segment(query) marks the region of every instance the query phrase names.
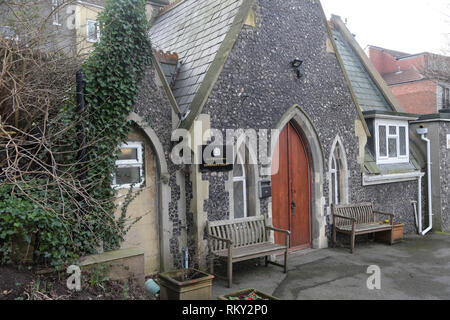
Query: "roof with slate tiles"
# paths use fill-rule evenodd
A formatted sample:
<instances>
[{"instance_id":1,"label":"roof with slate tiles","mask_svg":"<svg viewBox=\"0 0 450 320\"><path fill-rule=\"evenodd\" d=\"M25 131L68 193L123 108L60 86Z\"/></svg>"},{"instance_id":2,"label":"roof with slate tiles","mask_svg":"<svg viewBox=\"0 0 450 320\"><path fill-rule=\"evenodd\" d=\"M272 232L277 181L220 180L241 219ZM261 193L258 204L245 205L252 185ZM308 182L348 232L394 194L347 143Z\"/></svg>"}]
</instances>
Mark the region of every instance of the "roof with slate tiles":
<instances>
[{"instance_id":1,"label":"roof with slate tiles","mask_svg":"<svg viewBox=\"0 0 450 320\"><path fill-rule=\"evenodd\" d=\"M179 55L180 68L173 87L173 93L181 111L184 112L188 110L203 81L210 66L214 60L218 51L230 28L241 5L244 0L185 0L162 14L154 22L150 30L150 36L154 48L166 52L175 52Z\"/></svg>"},{"instance_id":2,"label":"roof with slate tiles","mask_svg":"<svg viewBox=\"0 0 450 320\"><path fill-rule=\"evenodd\" d=\"M403 113L395 98L389 95L388 88L381 76L366 56L364 52L353 38L353 36L338 16L332 16L332 21L329 22L334 44L342 61L342 66L349 79L349 84L354 93L356 103L365 116L372 114L390 114L398 116L412 116L411 114ZM364 162L365 174L372 175L386 175L413 172L421 169L421 165L419 162L417 153L412 153L414 147L410 142L410 159L409 163L399 164L377 164L368 146L365 147L365 157ZM398 52L391 53L401 55L404 53ZM339 26L334 26L335 22ZM382 90L385 92L383 95Z\"/></svg>"},{"instance_id":3,"label":"roof with slate tiles","mask_svg":"<svg viewBox=\"0 0 450 320\"><path fill-rule=\"evenodd\" d=\"M343 62L345 70L346 70L354 92L362 111L370 111L374 110L385 111L392 111L390 105L381 92L360 60L357 54L353 50L338 30L333 29L332 32L338 50Z\"/></svg>"}]
</instances>

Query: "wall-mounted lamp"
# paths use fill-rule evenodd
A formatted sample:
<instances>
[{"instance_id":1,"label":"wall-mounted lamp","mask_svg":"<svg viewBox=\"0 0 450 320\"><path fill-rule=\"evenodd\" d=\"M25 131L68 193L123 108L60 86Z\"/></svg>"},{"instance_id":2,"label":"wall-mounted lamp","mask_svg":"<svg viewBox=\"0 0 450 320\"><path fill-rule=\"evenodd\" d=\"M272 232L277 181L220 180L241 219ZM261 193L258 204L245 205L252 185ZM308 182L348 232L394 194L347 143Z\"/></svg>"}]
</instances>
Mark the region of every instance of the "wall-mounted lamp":
<instances>
[{"instance_id":1,"label":"wall-mounted lamp","mask_svg":"<svg viewBox=\"0 0 450 320\"><path fill-rule=\"evenodd\" d=\"M297 58L291 62L291 66L296 69L298 79L299 77L300 79L303 75L303 73L301 71L301 67L303 63L303 61Z\"/></svg>"}]
</instances>

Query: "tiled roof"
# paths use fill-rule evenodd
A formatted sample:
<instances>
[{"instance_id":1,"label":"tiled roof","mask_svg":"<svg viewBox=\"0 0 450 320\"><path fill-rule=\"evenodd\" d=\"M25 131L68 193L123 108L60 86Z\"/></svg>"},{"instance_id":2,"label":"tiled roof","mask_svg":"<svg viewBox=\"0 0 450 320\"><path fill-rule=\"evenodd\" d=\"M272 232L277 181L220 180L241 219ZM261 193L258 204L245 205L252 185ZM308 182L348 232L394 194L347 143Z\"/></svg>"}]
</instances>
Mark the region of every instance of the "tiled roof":
<instances>
[{"instance_id":1,"label":"tiled roof","mask_svg":"<svg viewBox=\"0 0 450 320\"><path fill-rule=\"evenodd\" d=\"M411 69L409 70L403 70L399 72L395 72L382 74L383 79L385 80L388 85L393 85L408 82L423 80L425 78L422 74L415 70Z\"/></svg>"},{"instance_id":2,"label":"tiled roof","mask_svg":"<svg viewBox=\"0 0 450 320\"><path fill-rule=\"evenodd\" d=\"M178 53L181 65L173 90L174 95L182 112L188 109L203 81L205 76L234 20L243 0L185 0L156 19L150 30L150 36L154 49Z\"/></svg>"},{"instance_id":3,"label":"tiled roof","mask_svg":"<svg viewBox=\"0 0 450 320\"><path fill-rule=\"evenodd\" d=\"M343 61L344 67L347 73L357 100L363 112L364 111L378 110L383 111L391 111L392 109L376 85L356 54L345 40L338 30L334 29L332 31L338 51Z\"/></svg>"},{"instance_id":4,"label":"tiled roof","mask_svg":"<svg viewBox=\"0 0 450 320\"><path fill-rule=\"evenodd\" d=\"M420 170L420 166L417 161L411 153L410 158L410 162L405 163L391 164L377 164L375 158L369 150L369 149L366 145L365 152L365 160L364 164L365 168L365 173L369 174L384 175L404 173L412 172L418 170Z\"/></svg>"},{"instance_id":5,"label":"tiled roof","mask_svg":"<svg viewBox=\"0 0 450 320\"><path fill-rule=\"evenodd\" d=\"M387 53L395 58L401 58L406 56L410 56L412 54L402 52L389 49L374 46L370 46L370 47L378 49L383 51Z\"/></svg>"}]
</instances>

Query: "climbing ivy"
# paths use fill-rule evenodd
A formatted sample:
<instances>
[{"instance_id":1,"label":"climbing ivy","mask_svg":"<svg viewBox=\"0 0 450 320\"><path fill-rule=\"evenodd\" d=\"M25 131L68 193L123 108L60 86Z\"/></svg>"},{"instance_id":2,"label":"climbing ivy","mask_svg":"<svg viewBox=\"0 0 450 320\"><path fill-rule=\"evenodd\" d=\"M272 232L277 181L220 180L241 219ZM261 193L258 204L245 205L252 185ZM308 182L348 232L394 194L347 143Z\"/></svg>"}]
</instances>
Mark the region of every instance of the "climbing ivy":
<instances>
[{"instance_id":1,"label":"climbing ivy","mask_svg":"<svg viewBox=\"0 0 450 320\"><path fill-rule=\"evenodd\" d=\"M18 164L16 175L11 174L0 176L0 263L10 261L13 253L13 244L20 238L28 244L31 236L36 237L35 258L40 262L60 267L83 255L95 252L100 244L105 250L117 249L129 227L125 209L115 216L114 190L111 186L118 146L126 140L131 127L127 119L137 98L141 81L146 69L151 63L151 45L148 35L149 25L145 12L145 0L108 0L105 9L98 17L101 33L100 41L94 45L92 53L82 65L84 80L85 108L81 110L75 103L75 97L63 99L65 104L56 109L60 111L49 114L41 124L33 124L33 141L39 137L33 162L24 161ZM30 143L24 138L23 158L29 160ZM137 195L126 197L126 205Z\"/></svg>"},{"instance_id":2,"label":"climbing ivy","mask_svg":"<svg viewBox=\"0 0 450 320\"><path fill-rule=\"evenodd\" d=\"M85 76L85 92L86 108L82 115L84 132L87 141L94 142L88 148L85 171L85 177L83 183L86 187L86 192L103 203L103 207L90 206L86 208L90 221L94 222L94 232L102 238L105 249L114 249L119 245L123 235L124 214L117 221L114 215L115 208L113 200L114 191L111 187L115 161L117 157L117 146L125 141L130 130L130 125L127 120L138 95L141 81L146 69L151 63L151 44L148 34L149 26L145 11L145 0L110 0L98 19L101 29L101 41L95 44L94 52L84 64L83 69Z\"/></svg>"}]
</instances>

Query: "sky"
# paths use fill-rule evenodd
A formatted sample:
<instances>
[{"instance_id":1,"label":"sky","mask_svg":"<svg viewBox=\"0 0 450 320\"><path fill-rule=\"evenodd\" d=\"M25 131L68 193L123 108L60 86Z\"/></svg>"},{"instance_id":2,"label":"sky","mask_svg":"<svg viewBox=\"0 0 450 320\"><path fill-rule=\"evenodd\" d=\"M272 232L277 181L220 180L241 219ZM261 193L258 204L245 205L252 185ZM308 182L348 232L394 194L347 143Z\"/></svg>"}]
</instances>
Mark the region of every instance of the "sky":
<instances>
[{"instance_id":1,"label":"sky","mask_svg":"<svg viewBox=\"0 0 450 320\"><path fill-rule=\"evenodd\" d=\"M328 19L331 14L340 15L343 21L347 20L347 26L352 33L356 35L356 39L364 50L368 44L411 54L425 52L430 52L442 54L446 44L450 43L450 37L445 38L444 34L450 34L450 0L320 0Z\"/></svg>"}]
</instances>

